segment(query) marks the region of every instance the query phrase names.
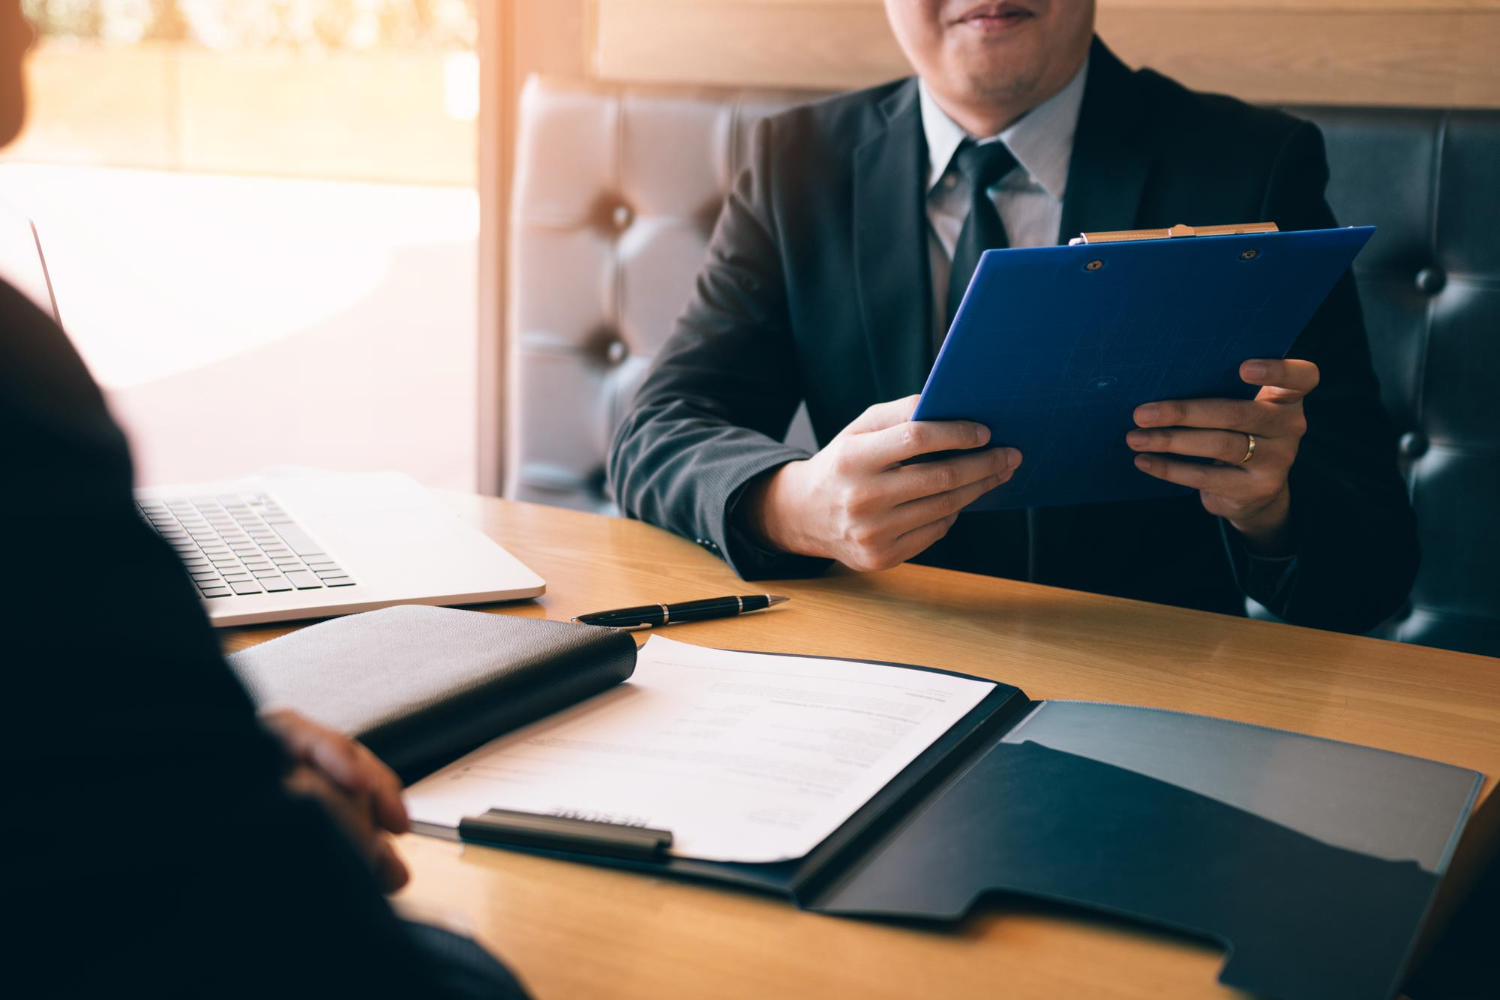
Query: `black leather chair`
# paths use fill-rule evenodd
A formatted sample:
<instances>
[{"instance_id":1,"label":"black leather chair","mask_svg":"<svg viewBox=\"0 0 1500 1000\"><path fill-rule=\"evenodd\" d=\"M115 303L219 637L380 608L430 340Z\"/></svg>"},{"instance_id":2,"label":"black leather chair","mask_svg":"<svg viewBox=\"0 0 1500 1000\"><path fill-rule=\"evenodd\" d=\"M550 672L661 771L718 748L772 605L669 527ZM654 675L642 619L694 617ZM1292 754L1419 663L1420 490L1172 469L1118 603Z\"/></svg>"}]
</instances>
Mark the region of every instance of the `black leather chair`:
<instances>
[{"instance_id":1,"label":"black leather chair","mask_svg":"<svg viewBox=\"0 0 1500 1000\"><path fill-rule=\"evenodd\" d=\"M1307 108L1291 109L1321 126L1328 146L1331 172L1329 199L1341 223L1375 223L1380 229L1355 266L1383 398L1399 434L1401 458L1418 518L1424 560L1407 609L1386 623L1376 635L1500 656L1500 386L1500 113L1377 109Z\"/></svg>"},{"instance_id":2,"label":"black leather chair","mask_svg":"<svg viewBox=\"0 0 1500 1000\"><path fill-rule=\"evenodd\" d=\"M686 297L751 123L811 94L601 87L533 80L523 95L513 213L506 495L605 512L613 509L604 491L604 454L621 413ZM1331 108L1291 108L1323 128L1331 165L1330 201L1340 221L1380 227L1356 266L1383 397L1401 436L1402 459L1419 520L1425 558L1408 606L1374 634L1500 657L1500 334L1500 112Z\"/></svg>"}]
</instances>

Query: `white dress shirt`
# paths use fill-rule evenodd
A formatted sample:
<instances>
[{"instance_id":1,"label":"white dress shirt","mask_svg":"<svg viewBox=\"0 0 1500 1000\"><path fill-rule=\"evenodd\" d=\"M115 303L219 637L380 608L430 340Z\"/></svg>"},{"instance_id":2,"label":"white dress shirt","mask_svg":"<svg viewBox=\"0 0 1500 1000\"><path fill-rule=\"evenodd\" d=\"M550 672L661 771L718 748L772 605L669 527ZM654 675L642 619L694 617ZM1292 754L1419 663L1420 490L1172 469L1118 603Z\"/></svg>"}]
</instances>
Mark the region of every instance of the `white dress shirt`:
<instances>
[{"instance_id":1,"label":"white dress shirt","mask_svg":"<svg viewBox=\"0 0 1500 1000\"><path fill-rule=\"evenodd\" d=\"M1003 142L1019 164L988 190L1013 248L1058 244L1062 208L1076 127L1089 65L1087 61L1060 92L1022 117L998 135L977 140L980 144ZM951 162L959 146L969 135L940 108L924 83L918 80L920 109L929 157L926 187L926 207L936 343L946 335L947 290L954 250L968 212L970 197L967 182Z\"/></svg>"}]
</instances>

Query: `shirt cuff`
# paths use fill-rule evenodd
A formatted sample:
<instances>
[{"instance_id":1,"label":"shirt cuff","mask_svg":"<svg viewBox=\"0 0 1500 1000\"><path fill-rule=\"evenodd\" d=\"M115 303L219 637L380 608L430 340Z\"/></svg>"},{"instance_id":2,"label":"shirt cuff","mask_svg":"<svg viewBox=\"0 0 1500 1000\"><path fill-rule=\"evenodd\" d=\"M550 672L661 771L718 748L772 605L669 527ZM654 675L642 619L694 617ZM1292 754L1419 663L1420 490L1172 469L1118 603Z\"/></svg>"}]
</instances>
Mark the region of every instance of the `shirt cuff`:
<instances>
[{"instance_id":1,"label":"shirt cuff","mask_svg":"<svg viewBox=\"0 0 1500 1000\"><path fill-rule=\"evenodd\" d=\"M832 565L832 560L776 551L766 547L744 530L738 515L738 509L749 487L763 475L769 474L777 465L749 478L734 491L725 507L724 524L725 551L719 553L744 580L805 578L819 575Z\"/></svg>"},{"instance_id":2,"label":"shirt cuff","mask_svg":"<svg viewBox=\"0 0 1500 1000\"><path fill-rule=\"evenodd\" d=\"M1220 528L1236 583L1244 594L1278 615L1282 615L1290 600L1299 559L1299 553L1277 556L1267 556L1252 552L1241 535L1221 517Z\"/></svg>"}]
</instances>

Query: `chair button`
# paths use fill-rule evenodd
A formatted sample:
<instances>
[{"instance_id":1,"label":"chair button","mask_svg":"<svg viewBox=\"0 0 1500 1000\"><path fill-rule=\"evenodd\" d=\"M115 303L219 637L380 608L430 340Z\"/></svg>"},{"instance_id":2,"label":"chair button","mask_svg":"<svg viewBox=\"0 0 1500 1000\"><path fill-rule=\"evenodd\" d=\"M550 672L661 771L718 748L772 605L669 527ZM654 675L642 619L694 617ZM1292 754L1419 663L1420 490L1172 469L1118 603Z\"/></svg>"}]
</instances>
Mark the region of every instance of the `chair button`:
<instances>
[{"instance_id":1,"label":"chair button","mask_svg":"<svg viewBox=\"0 0 1500 1000\"><path fill-rule=\"evenodd\" d=\"M611 220L616 230L622 232L630 226L634 218L634 213L628 205L621 203L615 206L611 213Z\"/></svg>"},{"instance_id":2,"label":"chair button","mask_svg":"<svg viewBox=\"0 0 1500 1000\"><path fill-rule=\"evenodd\" d=\"M1446 285L1446 274L1440 267L1430 266L1421 269L1417 274L1415 280L1415 285L1418 291L1427 295L1434 295L1441 291Z\"/></svg>"},{"instance_id":3,"label":"chair button","mask_svg":"<svg viewBox=\"0 0 1500 1000\"><path fill-rule=\"evenodd\" d=\"M615 339L610 341L606 349L606 357L609 363L613 365L617 365L623 362L629 356L629 349L623 340Z\"/></svg>"},{"instance_id":4,"label":"chair button","mask_svg":"<svg viewBox=\"0 0 1500 1000\"><path fill-rule=\"evenodd\" d=\"M1419 431L1409 431L1401 436L1398 447L1401 455L1406 458L1411 459L1419 458L1426 453L1429 447L1429 442L1426 436Z\"/></svg>"}]
</instances>

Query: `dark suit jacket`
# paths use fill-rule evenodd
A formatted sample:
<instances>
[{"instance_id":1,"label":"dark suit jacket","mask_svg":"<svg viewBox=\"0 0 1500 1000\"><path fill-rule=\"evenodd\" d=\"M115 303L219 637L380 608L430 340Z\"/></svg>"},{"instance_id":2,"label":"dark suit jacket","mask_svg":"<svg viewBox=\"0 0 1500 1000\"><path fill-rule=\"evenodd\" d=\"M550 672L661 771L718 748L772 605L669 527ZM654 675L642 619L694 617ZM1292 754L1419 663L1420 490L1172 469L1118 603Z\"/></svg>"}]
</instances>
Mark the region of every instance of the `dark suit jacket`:
<instances>
[{"instance_id":1,"label":"dark suit jacket","mask_svg":"<svg viewBox=\"0 0 1500 1000\"><path fill-rule=\"evenodd\" d=\"M133 506L128 448L83 364L55 323L10 286L0 282L0 521L6 531L0 589L6 716L0 739L6 770L7 907L12 918L2 982L16 996L84 996L142 992L154 996L327 996L418 997L459 995L451 971L427 956L381 896L366 865L320 805L283 790L286 762L277 742L259 725L250 700L223 660L194 588L171 549L148 528Z\"/></svg>"},{"instance_id":2,"label":"dark suit jacket","mask_svg":"<svg viewBox=\"0 0 1500 1000\"><path fill-rule=\"evenodd\" d=\"M805 401L818 441L824 444L871 404L920 392L931 363L929 286L924 199L926 155L915 80L905 80L792 110L761 122L718 222L696 289L617 433L608 465L613 493L625 513L671 529L723 554L746 579L817 574L826 562L761 551L733 527L732 506L750 480L804 454L781 443L798 403ZM1059 586L1243 615L1246 592L1292 622L1341 630L1366 630L1400 607L1418 564L1414 521L1396 465L1393 433L1381 407L1353 279L1341 281L1290 352L1320 365L1323 383L1305 402L1309 429L1290 477L1296 559L1285 572L1249 558L1238 535L1205 511L1196 497L1033 510L1028 516L966 515L921 561ZM1311 123L1224 97L1194 93L1151 71L1130 72L1096 39L1075 139L1059 235L1175 224L1271 220L1288 230L1334 226L1323 193L1328 171L1320 133Z\"/></svg>"}]
</instances>

